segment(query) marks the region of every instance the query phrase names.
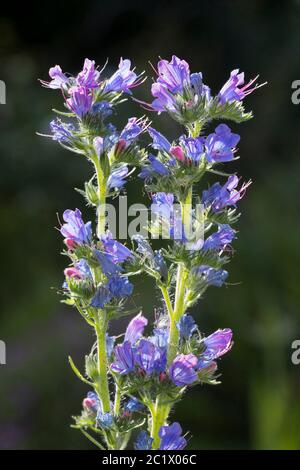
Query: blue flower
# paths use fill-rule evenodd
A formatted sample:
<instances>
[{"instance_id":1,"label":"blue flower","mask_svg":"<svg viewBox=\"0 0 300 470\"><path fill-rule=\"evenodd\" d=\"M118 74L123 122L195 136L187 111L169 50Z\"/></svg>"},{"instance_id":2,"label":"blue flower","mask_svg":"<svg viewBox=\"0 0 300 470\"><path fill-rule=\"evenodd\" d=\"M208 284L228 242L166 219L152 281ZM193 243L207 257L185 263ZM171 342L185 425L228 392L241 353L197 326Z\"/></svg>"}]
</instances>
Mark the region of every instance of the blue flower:
<instances>
[{"instance_id":1,"label":"blue flower","mask_svg":"<svg viewBox=\"0 0 300 470\"><path fill-rule=\"evenodd\" d=\"M228 352L232 346L232 330L228 328L224 329L220 329L216 331L209 336L204 339L203 342L205 346L205 351L201 354L201 359L207 361L211 361L217 359Z\"/></svg>"},{"instance_id":2,"label":"blue flower","mask_svg":"<svg viewBox=\"0 0 300 470\"><path fill-rule=\"evenodd\" d=\"M152 374L154 370L155 357L156 353L156 349L153 343L148 340L142 339L136 348L135 353L135 363L148 375Z\"/></svg>"},{"instance_id":3,"label":"blue flower","mask_svg":"<svg viewBox=\"0 0 300 470\"><path fill-rule=\"evenodd\" d=\"M165 328L155 328L153 331L153 336L149 338L152 343L158 348L162 349L166 349L168 345L169 333L169 329Z\"/></svg>"},{"instance_id":4,"label":"blue flower","mask_svg":"<svg viewBox=\"0 0 300 470\"><path fill-rule=\"evenodd\" d=\"M113 111L111 103L110 103L107 101L102 101L94 104L91 109L91 113L95 115L97 115L103 120L112 115Z\"/></svg>"},{"instance_id":5,"label":"blue flower","mask_svg":"<svg viewBox=\"0 0 300 470\"><path fill-rule=\"evenodd\" d=\"M128 122L120 134L120 139L124 139L128 145L129 144L130 144L137 139L137 138L144 130L146 121L135 117L133 117L128 120Z\"/></svg>"},{"instance_id":6,"label":"blue flower","mask_svg":"<svg viewBox=\"0 0 300 470\"><path fill-rule=\"evenodd\" d=\"M182 92L185 86L189 83L190 79L190 75L189 64L185 61L178 58L177 56L173 55L170 62L166 60L161 60L158 62L157 69L159 77L158 76L157 82L163 84L171 93L175 93Z\"/></svg>"},{"instance_id":7,"label":"blue flower","mask_svg":"<svg viewBox=\"0 0 300 470\"><path fill-rule=\"evenodd\" d=\"M153 267L159 274L162 281L166 281L168 278L168 269L164 258L161 252L161 250L156 250L152 261Z\"/></svg>"},{"instance_id":8,"label":"blue flower","mask_svg":"<svg viewBox=\"0 0 300 470\"><path fill-rule=\"evenodd\" d=\"M50 123L51 132L53 133L53 137L52 135L53 140L60 142L68 142L72 139L75 128L71 123L66 123L62 122L58 117L56 120L52 120Z\"/></svg>"},{"instance_id":9,"label":"blue flower","mask_svg":"<svg viewBox=\"0 0 300 470\"><path fill-rule=\"evenodd\" d=\"M117 263L121 263L128 259L133 257L133 254L126 246L119 242L113 239L112 235L110 231L106 231L106 233L105 234L101 236L101 241L103 244L105 251L113 256L113 260Z\"/></svg>"},{"instance_id":10,"label":"blue flower","mask_svg":"<svg viewBox=\"0 0 300 470\"><path fill-rule=\"evenodd\" d=\"M82 219L82 215L79 209L75 209L75 211L69 210L64 211L63 215L63 219L66 223L62 225L60 231L63 236L67 239L71 240L79 244L85 243L90 244L92 237L92 231L91 222L84 223Z\"/></svg>"},{"instance_id":11,"label":"blue flower","mask_svg":"<svg viewBox=\"0 0 300 470\"><path fill-rule=\"evenodd\" d=\"M109 279L107 286L108 289L113 298L118 298L116 299L132 295L133 287L133 286L129 281L127 277L116 275L112 275Z\"/></svg>"},{"instance_id":12,"label":"blue flower","mask_svg":"<svg viewBox=\"0 0 300 470\"><path fill-rule=\"evenodd\" d=\"M198 358L191 353L187 355L181 354L176 357L172 363L169 369L170 378L175 385L180 386L185 386L191 384L199 378L195 369L198 363Z\"/></svg>"},{"instance_id":13,"label":"blue flower","mask_svg":"<svg viewBox=\"0 0 300 470\"><path fill-rule=\"evenodd\" d=\"M207 136L205 142L206 154L206 158L209 163L214 163L227 162L232 160L234 155L235 148L240 139L240 136L236 134L233 134L228 126L224 124L221 124L216 127L215 132Z\"/></svg>"},{"instance_id":14,"label":"blue flower","mask_svg":"<svg viewBox=\"0 0 300 470\"><path fill-rule=\"evenodd\" d=\"M137 86L142 82L140 80L142 73L139 77L131 68L131 61L127 59L123 60L121 57L118 69L112 76L108 79L103 92L109 93L107 92L123 92L131 94L130 88Z\"/></svg>"},{"instance_id":15,"label":"blue flower","mask_svg":"<svg viewBox=\"0 0 300 470\"><path fill-rule=\"evenodd\" d=\"M236 69L231 72L230 77L219 92L218 97L221 104L225 104L226 102L239 101L244 99L248 95L258 88L264 85L264 84L259 85L257 84L251 88L250 88L255 82L258 78L258 76L251 80L246 84L244 84L244 72L239 73L239 69Z\"/></svg>"},{"instance_id":16,"label":"blue flower","mask_svg":"<svg viewBox=\"0 0 300 470\"><path fill-rule=\"evenodd\" d=\"M194 273L202 277L205 283L212 286L221 287L224 283L226 280L228 276L228 272L226 270L220 269L216 269L206 265L202 265L196 268L195 267Z\"/></svg>"},{"instance_id":17,"label":"blue flower","mask_svg":"<svg viewBox=\"0 0 300 470\"><path fill-rule=\"evenodd\" d=\"M133 397L128 400L124 407L126 411L129 411L130 413L134 412L138 412L144 409L145 408L143 404L140 401Z\"/></svg>"},{"instance_id":18,"label":"blue flower","mask_svg":"<svg viewBox=\"0 0 300 470\"><path fill-rule=\"evenodd\" d=\"M113 170L108 178L107 183L107 187L110 189L119 189L123 187L126 182L126 178L128 175L128 169L127 164L122 164L119 166L114 170Z\"/></svg>"},{"instance_id":19,"label":"blue flower","mask_svg":"<svg viewBox=\"0 0 300 470\"><path fill-rule=\"evenodd\" d=\"M169 169L153 155L149 155L148 158L148 163L143 167L141 173L138 175L143 179L147 179L158 175L165 176L169 174Z\"/></svg>"},{"instance_id":20,"label":"blue flower","mask_svg":"<svg viewBox=\"0 0 300 470\"><path fill-rule=\"evenodd\" d=\"M100 264L103 272L106 276L113 275L120 273L123 269L115 263L115 260L113 256L109 253L104 253L100 251L95 249L93 252L94 256L96 257Z\"/></svg>"},{"instance_id":21,"label":"blue flower","mask_svg":"<svg viewBox=\"0 0 300 470\"><path fill-rule=\"evenodd\" d=\"M187 314L184 314L180 319L178 323L177 322L177 326L180 332L180 337L183 339L188 340L193 333L197 330L197 326L192 316Z\"/></svg>"},{"instance_id":22,"label":"blue flower","mask_svg":"<svg viewBox=\"0 0 300 470\"><path fill-rule=\"evenodd\" d=\"M114 348L114 352L115 360L111 365L111 369L116 372L122 375L125 375L131 372L135 369L134 355L130 341L125 341L122 345L118 345Z\"/></svg>"},{"instance_id":23,"label":"blue flower","mask_svg":"<svg viewBox=\"0 0 300 470\"><path fill-rule=\"evenodd\" d=\"M218 231L209 236L205 241L203 247L204 250L215 250L224 249L226 245L230 244L233 240L235 237L235 230L232 229L229 225L225 224L220 224L218 228Z\"/></svg>"},{"instance_id":24,"label":"blue flower","mask_svg":"<svg viewBox=\"0 0 300 470\"><path fill-rule=\"evenodd\" d=\"M181 136L179 140L180 145L184 152L186 158L190 161L194 163L198 164L201 158L204 153L204 141L203 137L192 138L192 137Z\"/></svg>"},{"instance_id":25,"label":"blue flower","mask_svg":"<svg viewBox=\"0 0 300 470\"><path fill-rule=\"evenodd\" d=\"M74 86L69 89L70 98L66 99L66 103L69 109L79 117L81 118L85 115L91 110L93 98L88 89L84 87L80 86Z\"/></svg>"},{"instance_id":26,"label":"blue flower","mask_svg":"<svg viewBox=\"0 0 300 470\"><path fill-rule=\"evenodd\" d=\"M100 75L99 71L96 70L95 65L95 61L89 60L87 57L84 62L83 70L78 74L76 80L78 84L79 85L88 88L97 88L99 85L98 80Z\"/></svg>"},{"instance_id":27,"label":"blue flower","mask_svg":"<svg viewBox=\"0 0 300 470\"><path fill-rule=\"evenodd\" d=\"M112 296L108 289L104 286L99 286L101 287L98 287L94 296L91 301L90 305L95 308L98 308L103 309L108 302L112 299Z\"/></svg>"},{"instance_id":28,"label":"blue flower","mask_svg":"<svg viewBox=\"0 0 300 470\"><path fill-rule=\"evenodd\" d=\"M109 429L112 427L113 423L113 417L111 413L110 412L104 413L102 411L100 406L98 409L98 410L96 418L96 422L98 427L101 427L105 429Z\"/></svg>"},{"instance_id":29,"label":"blue flower","mask_svg":"<svg viewBox=\"0 0 300 470\"><path fill-rule=\"evenodd\" d=\"M86 410L93 413L94 414L96 414L100 405L100 401L98 395L94 392L89 392L88 391L87 396L83 401L83 406L85 409Z\"/></svg>"},{"instance_id":30,"label":"blue flower","mask_svg":"<svg viewBox=\"0 0 300 470\"><path fill-rule=\"evenodd\" d=\"M240 189L236 189L239 179L236 175L231 175L223 186L218 182L211 186L208 190L204 190L202 194L202 202L206 207L210 207L215 212L219 212L227 206L235 206L238 201L242 198L251 183L251 181L242 185Z\"/></svg>"},{"instance_id":31,"label":"blue flower","mask_svg":"<svg viewBox=\"0 0 300 470\"><path fill-rule=\"evenodd\" d=\"M161 439L160 446L160 450L181 450L185 448L187 444L186 439L182 435L182 430L180 424L176 422L170 425L161 427L159 432L159 436Z\"/></svg>"},{"instance_id":32,"label":"blue flower","mask_svg":"<svg viewBox=\"0 0 300 470\"><path fill-rule=\"evenodd\" d=\"M139 433L139 434L134 445L135 450L151 450L152 448L153 440L145 430L144 430Z\"/></svg>"},{"instance_id":33,"label":"blue flower","mask_svg":"<svg viewBox=\"0 0 300 470\"><path fill-rule=\"evenodd\" d=\"M151 136L153 140L152 145L153 148L158 150L163 151L169 152L171 145L169 141L160 133L158 131L151 127L149 127L148 130L149 135Z\"/></svg>"}]
</instances>

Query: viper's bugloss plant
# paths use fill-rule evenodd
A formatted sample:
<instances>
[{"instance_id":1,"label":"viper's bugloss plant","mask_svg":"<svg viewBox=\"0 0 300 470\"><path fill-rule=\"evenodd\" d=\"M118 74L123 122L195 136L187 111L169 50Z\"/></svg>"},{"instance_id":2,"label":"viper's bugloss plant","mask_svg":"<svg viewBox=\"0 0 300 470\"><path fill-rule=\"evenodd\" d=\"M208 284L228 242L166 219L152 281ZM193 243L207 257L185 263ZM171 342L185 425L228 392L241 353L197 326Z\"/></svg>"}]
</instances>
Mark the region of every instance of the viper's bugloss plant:
<instances>
[{"instance_id":1,"label":"viper's bugloss plant","mask_svg":"<svg viewBox=\"0 0 300 470\"><path fill-rule=\"evenodd\" d=\"M119 105L132 95L132 89L144 81L144 75L136 73L129 60L121 60L117 71L110 77L105 77L105 70L98 70L94 62L86 58L82 71L75 76L64 73L58 65L49 70L50 82L42 81L44 87L61 90L66 111L55 111L60 116L50 123L50 137L64 147L84 157L93 166L94 174L81 191L88 204L96 209L97 223L84 222L80 209L64 211L60 229L69 263L64 272L65 278L62 289L64 302L75 307L83 318L95 331L96 341L85 359L85 372L80 372L70 357L70 364L77 377L90 387L80 415L76 417L74 427L78 429L100 449L125 449L132 437L135 449L182 450L188 443L178 422L169 423L169 415L175 404L189 388L198 384L218 384L217 361L232 348L232 331L228 328L218 330L207 336L203 335L189 311L210 286L221 287L226 281L229 273L224 268L233 253L231 246L238 233L232 227L238 219L237 205L251 182L241 183L238 175L223 170L224 165L235 161L239 138L225 122L211 128L213 120L243 122L251 118L253 114L244 110L243 99L256 88L255 79L244 85L244 74L235 69L215 97L203 82L201 73L190 73L188 63L173 55L172 61L160 60L157 66L157 77L151 88L152 104L134 99L149 111L167 114L184 127L184 134L172 142L151 126L150 119L131 117L121 131L111 122ZM114 239L107 227L106 211L108 199L120 195L135 168L152 200L151 210L156 216L155 222L147 227L149 234L155 237L168 231L169 243L154 251L148 238L138 233L133 235L128 246ZM147 331L149 320L132 302L133 286L130 278L138 274L150 275L161 294L162 309L151 331ZM129 322L124 337L115 338L109 335L109 324L122 316L136 314ZM225 178L200 190L199 184L208 173ZM204 130L209 127L210 132L204 136Z\"/></svg>"}]
</instances>

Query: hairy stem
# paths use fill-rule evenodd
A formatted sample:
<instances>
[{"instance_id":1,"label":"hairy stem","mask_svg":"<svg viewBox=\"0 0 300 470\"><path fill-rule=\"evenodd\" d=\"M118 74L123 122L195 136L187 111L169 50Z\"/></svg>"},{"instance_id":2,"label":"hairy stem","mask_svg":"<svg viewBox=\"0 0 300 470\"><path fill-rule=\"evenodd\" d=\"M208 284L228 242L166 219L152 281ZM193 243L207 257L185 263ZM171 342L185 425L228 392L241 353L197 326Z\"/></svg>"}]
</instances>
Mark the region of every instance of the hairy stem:
<instances>
[{"instance_id":1,"label":"hairy stem","mask_svg":"<svg viewBox=\"0 0 300 470\"><path fill-rule=\"evenodd\" d=\"M157 397L155 405L152 411L152 417L151 436L153 439L153 444L152 448L155 450L159 450L160 442L159 431L161 427L166 423L170 410L170 405L164 402L161 395Z\"/></svg>"},{"instance_id":2,"label":"hairy stem","mask_svg":"<svg viewBox=\"0 0 300 470\"><path fill-rule=\"evenodd\" d=\"M100 310L98 317L95 322L95 327L97 338L97 355L98 377L98 384L97 388L102 405L102 409L104 413L110 412L110 399L108 383L107 375L107 371L108 367L107 363L106 340L107 320L105 311Z\"/></svg>"}]
</instances>

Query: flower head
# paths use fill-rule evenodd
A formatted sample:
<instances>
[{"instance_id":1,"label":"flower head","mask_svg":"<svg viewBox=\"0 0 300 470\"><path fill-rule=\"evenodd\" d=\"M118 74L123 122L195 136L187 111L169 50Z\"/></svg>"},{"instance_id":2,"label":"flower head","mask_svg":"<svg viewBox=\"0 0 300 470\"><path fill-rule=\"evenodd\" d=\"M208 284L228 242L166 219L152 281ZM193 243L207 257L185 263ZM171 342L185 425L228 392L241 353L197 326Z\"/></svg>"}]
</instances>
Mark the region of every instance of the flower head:
<instances>
[{"instance_id":1,"label":"flower head","mask_svg":"<svg viewBox=\"0 0 300 470\"><path fill-rule=\"evenodd\" d=\"M70 123L66 123L62 122L58 117L57 119L50 122L50 126L52 134L52 139L57 141L60 142L68 142L72 139L75 129L74 125Z\"/></svg>"},{"instance_id":2,"label":"flower head","mask_svg":"<svg viewBox=\"0 0 300 470\"><path fill-rule=\"evenodd\" d=\"M206 265L200 265L194 269L194 274L198 275L196 276L201 276L206 285L216 286L217 287L221 287L224 283L226 280L228 276L228 272L226 270L220 269L216 269Z\"/></svg>"},{"instance_id":3,"label":"flower head","mask_svg":"<svg viewBox=\"0 0 300 470\"><path fill-rule=\"evenodd\" d=\"M231 243L235 237L235 230L234 230L227 224L220 224L218 228L218 231L209 236L205 241L203 247L204 250L219 250L224 249L227 245Z\"/></svg>"},{"instance_id":4,"label":"flower head","mask_svg":"<svg viewBox=\"0 0 300 470\"><path fill-rule=\"evenodd\" d=\"M144 406L140 401L133 397L128 400L125 405L125 410L131 412L129 413L141 411L144 409Z\"/></svg>"},{"instance_id":5,"label":"flower head","mask_svg":"<svg viewBox=\"0 0 300 470\"><path fill-rule=\"evenodd\" d=\"M79 86L82 86L88 88L97 88L99 85L98 81L100 73L96 70L95 65L95 61L89 60L87 57L84 62L83 70L77 75L77 79L76 80Z\"/></svg>"},{"instance_id":6,"label":"flower head","mask_svg":"<svg viewBox=\"0 0 300 470\"><path fill-rule=\"evenodd\" d=\"M131 88L138 86L141 82L141 74L139 77L131 68L131 61L127 59L122 59L121 57L118 69L107 81L104 90L105 93L112 92L123 92L131 94Z\"/></svg>"},{"instance_id":7,"label":"flower head","mask_svg":"<svg viewBox=\"0 0 300 470\"><path fill-rule=\"evenodd\" d=\"M115 372L120 373L118 374L124 375L134 371L135 367L134 355L130 341L125 341L123 344L115 346L114 351L114 357L115 355L114 361L111 365L111 369Z\"/></svg>"},{"instance_id":8,"label":"flower head","mask_svg":"<svg viewBox=\"0 0 300 470\"><path fill-rule=\"evenodd\" d=\"M214 212L218 212L222 210L227 206L235 206L238 201L245 195L246 189L250 186L251 182L243 183L239 190L237 187L239 179L236 175L231 175L228 179L225 185L221 186L220 183L216 183L209 188L208 190L204 190L202 194L202 202L207 208L209 205Z\"/></svg>"},{"instance_id":9,"label":"flower head","mask_svg":"<svg viewBox=\"0 0 300 470\"><path fill-rule=\"evenodd\" d=\"M203 340L206 349L201 356L202 359L209 361L217 359L228 352L232 346L232 330L228 328L224 329L219 329Z\"/></svg>"},{"instance_id":10,"label":"flower head","mask_svg":"<svg viewBox=\"0 0 300 470\"><path fill-rule=\"evenodd\" d=\"M104 250L108 253L109 253L113 256L114 262L119 263L121 263L128 259L133 257L131 250L129 250L126 246L119 242L113 239L112 234L110 231L106 231L106 233L105 234L101 236L101 241L103 244Z\"/></svg>"},{"instance_id":11,"label":"flower head","mask_svg":"<svg viewBox=\"0 0 300 470\"><path fill-rule=\"evenodd\" d=\"M62 235L66 238L75 242L79 244L85 243L90 244L92 237L92 233L91 222L84 223L82 219L82 215L79 209L75 209L75 211L71 210L66 210L63 214L63 219L66 223L62 225L60 231Z\"/></svg>"},{"instance_id":12,"label":"flower head","mask_svg":"<svg viewBox=\"0 0 300 470\"><path fill-rule=\"evenodd\" d=\"M119 274L115 274L110 277L108 282L107 287L112 297L119 299L123 297L126 297L131 295L133 290L133 286L129 281L127 277L118 275Z\"/></svg>"},{"instance_id":13,"label":"flower head","mask_svg":"<svg viewBox=\"0 0 300 470\"><path fill-rule=\"evenodd\" d=\"M134 445L135 450L151 450L152 448L153 440L145 430L144 430L139 433L139 434Z\"/></svg>"},{"instance_id":14,"label":"flower head","mask_svg":"<svg viewBox=\"0 0 300 470\"><path fill-rule=\"evenodd\" d=\"M128 176L128 168L127 164L122 164L119 166L114 170L113 170L108 178L107 183L107 187L110 189L116 189L116 190L121 188L125 185L127 176Z\"/></svg>"},{"instance_id":15,"label":"flower head","mask_svg":"<svg viewBox=\"0 0 300 470\"><path fill-rule=\"evenodd\" d=\"M255 90L264 85L264 84L257 85L257 83L253 86L252 86L258 78L258 74L254 79L252 79L246 84L244 84L244 72L239 73L239 69L236 69L231 72L230 77L219 92L218 97L222 105L227 102L238 101L245 99L244 98Z\"/></svg>"},{"instance_id":16,"label":"flower head","mask_svg":"<svg viewBox=\"0 0 300 470\"><path fill-rule=\"evenodd\" d=\"M128 325L126 330L125 337L125 341L129 341L131 344L135 344L137 341L143 334L144 330L148 323L148 320L140 313L132 319Z\"/></svg>"},{"instance_id":17,"label":"flower head","mask_svg":"<svg viewBox=\"0 0 300 470\"><path fill-rule=\"evenodd\" d=\"M196 381L199 378L195 369L198 363L198 358L191 353L187 355L181 354L176 357L172 363L169 369L170 378L175 385L180 386L185 386L190 384Z\"/></svg>"},{"instance_id":18,"label":"flower head","mask_svg":"<svg viewBox=\"0 0 300 470\"><path fill-rule=\"evenodd\" d=\"M182 427L176 422L170 425L161 427L159 432L159 436L161 439L160 446L160 450L182 450L186 447L187 443L185 438L181 435L182 433Z\"/></svg>"},{"instance_id":19,"label":"flower head","mask_svg":"<svg viewBox=\"0 0 300 470\"><path fill-rule=\"evenodd\" d=\"M231 133L230 128L225 124L221 124L216 127L215 133L209 134L205 141L206 158L209 163L217 163L231 161L234 155L234 150L236 146L240 139L239 135Z\"/></svg>"},{"instance_id":20,"label":"flower head","mask_svg":"<svg viewBox=\"0 0 300 470\"><path fill-rule=\"evenodd\" d=\"M178 323L177 322L177 326L180 332L180 337L183 339L188 340L191 336L197 329L197 326L192 316L187 314L184 314L180 319Z\"/></svg>"},{"instance_id":21,"label":"flower head","mask_svg":"<svg viewBox=\"0 0 300 470\"><path fill-rule=\"evenodd\" d=\"M93 98L88 89L82 86L74 86L69 89L70 98L66 99L66 104L69 109L79 117L81 118L87 114L91 110Z\"/></svg>"},{"instance_id":22,"label":"flower head","mask_svg":"<svg viewBox=\"0 0 300 470\"><path fill-rule=\"evenodd\" d=\"M43 86L47 88L56 89L60 89L66 86L68 82L68 77L63 73L61 68L59 65L55 65L55 66L50 68L49 71L49 75L51 79L51 81L49 82L41 80L40 80Z\"/></svg>"}]
</instances>

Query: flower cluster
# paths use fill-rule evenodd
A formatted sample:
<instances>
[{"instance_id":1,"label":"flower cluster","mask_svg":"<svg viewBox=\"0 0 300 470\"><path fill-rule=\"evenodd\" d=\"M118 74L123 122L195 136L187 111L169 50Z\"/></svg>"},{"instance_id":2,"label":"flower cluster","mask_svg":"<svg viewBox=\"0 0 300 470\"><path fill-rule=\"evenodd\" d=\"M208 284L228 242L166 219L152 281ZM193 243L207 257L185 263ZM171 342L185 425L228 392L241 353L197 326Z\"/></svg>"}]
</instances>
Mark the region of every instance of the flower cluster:
<instances>
[{"instance_id":1,"label":"flower cluster","mask_svg":"<svg viewBox=\"0 0 300 470\"><path fill-rule=\"evenodd\" d=\"M50 81L41 81L44 87L61 90L66 110L57 112L66 119L57 118L50 123L52 139L68 150L84 156L94 167L94 175L80 191L87 203L96 209L96 224L84 222L79 209L65 211L60 229L66 247L64 253L70 261L64 272L62 291L66 303L75 307L83 318L95 331L96 341L85 359L85 372L81 373L70 357L70 365L76 376L91 388L84 399L81 414L75 418L75 427L100 449L124 449L134 433L134 449L139 450L183 450L188 443L179 423L169 421L169 415L175 404L189 388L198 384L218 384L218 362L232 347L232 331L228 328L219 329L208 336L203 334L190 312L209 286L221 287L230 275L224 268L233 253L232 245L237 235L233 226L238 220L237 206L252 181L242 182L235 173L219 170L220 165L230 165L235 161L240 137L222 121L205 136L203 130L214 120L242 122L253 116L244 110L243 99L261 85L255 84L257 77L244 85L244 74L235 69L225 84L215 96L203 81L201 73L191 73L187 61L173 56L171 61L159 60L157 67L157 77L151 88L153 102L149 104L136 100L145 108L159 114L164 112L184 126L182 135L172 141L152 127L149 119L132 117L120 131L112 122L118 105L126 98L132 98L132 89L144 81L143 74L137 74L128 59L121 59L117 70L111 77L104 77L104 69L99 70L93 61L86 59L82 70L75 76L66 73L57 65L49 70ZM152 202L153 223L147 227L150 236L168 238L169 242L156 251L148 240L137 232L127 246L116 240L108 229L105 213L107 198L118 195L136 168L137 174ZM138 275L150 276L161 294L162 304L153 326L149 332L149 320L133 300L134 284L132 278ZM112 320L133 314L124 335L116 338L108 333ZM200 182L206 173L217 174L227 179L201 188Z\"/></svg>"}]
</instances>

